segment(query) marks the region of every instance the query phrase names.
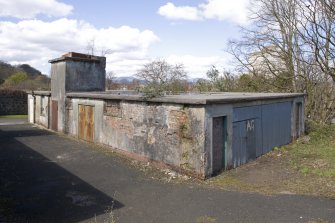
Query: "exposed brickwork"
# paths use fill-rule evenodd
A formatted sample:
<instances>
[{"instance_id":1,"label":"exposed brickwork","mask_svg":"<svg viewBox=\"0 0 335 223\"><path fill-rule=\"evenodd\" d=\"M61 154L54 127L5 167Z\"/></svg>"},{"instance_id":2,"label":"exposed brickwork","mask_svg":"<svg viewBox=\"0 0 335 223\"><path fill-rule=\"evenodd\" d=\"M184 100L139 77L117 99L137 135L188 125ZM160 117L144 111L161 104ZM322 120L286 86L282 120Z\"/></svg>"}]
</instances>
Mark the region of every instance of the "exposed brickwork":
<instances>
[{"instance_id":1,"label":"exposed brickwork","mask_svg":"<svg viewBox=\"0 0 335 223\"><path fill-rule=\"evenodd\" d=\"M26 92L22 91L12 90L0 90L0 115L27 115L28 109L27 100L27 96Z\"/></svg>"},{"instance_id":2,"label":"exposed brickwork","mask_svg":"<svg viewBox=\"0 0 335 223\"><path fill-rule=\"evenodd\" d=\"M120 101L114 101L110 100L105 102L104 111L104 115L108 116L117 117L121 117L122 113L121 112L120 105Z\"/></svg>"},{"instance_id":3,"label":"exposed brickwork","mask_svg":"<svg viewBox=\"0 0 335 223\"><path fill-rule=\"evenodd\" d=\"M145 156L152 160L161 161L185 171L204 174L203 170L202 155L204 143L204 131L201 127L204 122L204 112L203 108L193 108L183 105L178 105L159 103L136 102L107 100L104 103L103 133L101 131L101 142L119 148Z\"/></svg>"}]
</instances>

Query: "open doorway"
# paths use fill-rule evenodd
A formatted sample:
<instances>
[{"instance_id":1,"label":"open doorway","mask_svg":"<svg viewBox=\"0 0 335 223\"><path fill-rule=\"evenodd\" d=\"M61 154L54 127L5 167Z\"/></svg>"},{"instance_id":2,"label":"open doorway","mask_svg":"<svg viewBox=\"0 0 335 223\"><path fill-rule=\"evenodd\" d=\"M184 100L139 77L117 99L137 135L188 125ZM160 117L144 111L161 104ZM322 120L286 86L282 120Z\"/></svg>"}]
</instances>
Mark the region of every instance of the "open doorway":
<instances>
[{"instance_id":1,"label":"open doorway","mask_svg":"<svg viewBox=\"0 0 335 223\"><path fill-rule=\"evenodd\" d=\"M219 117L214 117L212 121L212 161L213 175L214 175L221 172L221 171L225 169L226 165L227 140L227 117L225 116L221 116Z\"/></svg>"},{"instance_id":2,"label":"open doorway","mask_svg":"<svg viewBox=\"0 0 335 223\"><path fill-rule=\"evenodd\" d=\"M295 135L297 139L300 135L301 137L302 131L302 116L303 118L302 109L302 104L303 103L300 102L296 103L295 112L295 126L296 133Z\"/></svg>"}]
</instances>

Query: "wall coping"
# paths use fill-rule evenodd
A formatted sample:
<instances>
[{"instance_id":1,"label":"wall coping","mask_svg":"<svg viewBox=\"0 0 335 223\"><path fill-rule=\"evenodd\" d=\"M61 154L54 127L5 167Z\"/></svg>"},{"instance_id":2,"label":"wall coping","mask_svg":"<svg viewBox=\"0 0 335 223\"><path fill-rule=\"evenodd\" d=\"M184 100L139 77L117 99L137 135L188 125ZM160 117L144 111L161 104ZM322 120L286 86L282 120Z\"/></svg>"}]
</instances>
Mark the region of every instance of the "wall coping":
<instances>
[{"instance_id":1,"label":"wall coping","mask_svg":"<svg viewBox=\"0 0 335 223\"><path fill-rule=\"evenodd\" d=\"M34 95L49 96L51 96L51 91L27 91L27 94Z\"/></svg>"},{"instance_id":2,"label":"wall coping","mask_svg":"<svg viewBox=\"0 0 335 223\"><path fill-rule=\"evenodd\" d=\"M67 97L72 98L100 99L124 100L127 101L152 102L164 103L185 104L196 104L200 105L213 104L222 104L244 102L248 102L258 100L267 100L282 99L303 97L306 95L302 93L248 93L236 92L215 93L195 94L173 95L169 95L161 97L150 98L146 98L141 95L113 94L105 92L72 92L66 94Z\"/></svg>"}]
</instances>

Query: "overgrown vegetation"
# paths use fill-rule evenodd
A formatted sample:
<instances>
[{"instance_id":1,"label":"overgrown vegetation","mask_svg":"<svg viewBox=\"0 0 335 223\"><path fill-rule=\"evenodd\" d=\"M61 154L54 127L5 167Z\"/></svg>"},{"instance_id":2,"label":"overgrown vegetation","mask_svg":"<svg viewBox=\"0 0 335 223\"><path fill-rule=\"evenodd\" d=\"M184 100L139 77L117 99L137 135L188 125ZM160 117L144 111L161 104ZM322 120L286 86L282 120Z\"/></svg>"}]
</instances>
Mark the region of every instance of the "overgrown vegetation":
<instances>
[{"instance_id":1,"label":"overgrown vegetation","mask_svg":"<svg viewBox=\"0 0 335 223\"><path fill-rule=\"evenodd\" d=\"M50 78L43 74L39 71L32 67L26 64L19 65L13 66L4 62L0 61L0 89L23 90L50 90Z\"/></svg>"},{"instance_id":2,"label":"overgrown vegetation","mask_svg":"<svg viewBox=\"0 0 335 223\"><path fill-rule=\"evenodd\" d=\"M313 127L313 131L308 135L301 138L295 143L288 146L283 147L283 149L289 151L290 155L290 161L294 168L298 170L303 174L310 174L323 177L327 177L335 179L335 125L317 125L312 123Z\"/></svg>"}]
</instances>

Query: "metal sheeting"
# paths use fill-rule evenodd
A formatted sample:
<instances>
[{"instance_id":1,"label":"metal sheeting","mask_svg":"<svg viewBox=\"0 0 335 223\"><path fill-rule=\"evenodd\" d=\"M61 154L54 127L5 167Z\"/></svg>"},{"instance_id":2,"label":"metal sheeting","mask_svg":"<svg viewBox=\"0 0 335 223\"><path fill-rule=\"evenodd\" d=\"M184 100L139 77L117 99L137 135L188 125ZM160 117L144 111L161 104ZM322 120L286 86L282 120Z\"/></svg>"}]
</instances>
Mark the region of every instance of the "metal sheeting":
<instances>
[{"instance_id":1,"label":"metal sheeting","mask_svg":"<svg viewBox=\"0 0 335 223\"><path fill-rule=\"evenodd\" d=\"M273 147L283 145L289 143L291 138L291 110L292 106L291 102L285 102L281 103L277 103L255 106L235 108L233 112L233 144L232 148L233 156L233 165L236 167L256 158L257 157L270 151Z\"/></svg>"},{"instance_id":2,"label":"metal sheeting","mask_svg":"<svg viewBox=\"0 0 335 223\"><path fill-rule=\"evenodd\" d=\"M267 153L275 147L287 144L291 141L291 118L292 102L285 102L283 103L276 103L272 104L262 105L262 124L263 146L263 154Z\"/></svg>"}]
</instances>

